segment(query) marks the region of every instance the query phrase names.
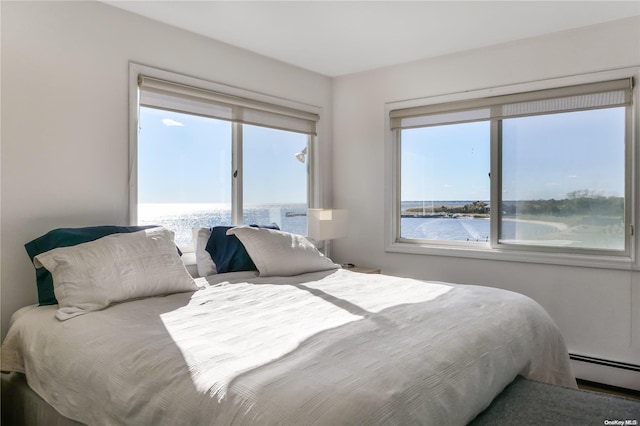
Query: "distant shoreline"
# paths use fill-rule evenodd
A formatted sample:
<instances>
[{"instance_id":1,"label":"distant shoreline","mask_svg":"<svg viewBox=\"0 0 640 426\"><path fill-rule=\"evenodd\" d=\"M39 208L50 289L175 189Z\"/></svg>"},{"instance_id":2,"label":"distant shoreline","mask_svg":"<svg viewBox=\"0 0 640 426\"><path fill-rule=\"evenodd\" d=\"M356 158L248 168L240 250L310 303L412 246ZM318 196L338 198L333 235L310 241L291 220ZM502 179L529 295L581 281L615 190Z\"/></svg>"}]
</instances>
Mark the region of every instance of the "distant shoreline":
<instances>
[{"instance_id":1,"label":"distant shoreline","mask_svg":"<svg viewBox=\"0 0 640 426\"><path fill-rule=\"evenodd\" d=\"M429 213L425 214L419 213L401 212L401 218L450 218L457 219L464 218L483 219L487 219L490 217L489 214L475 213Z\"/></svg>"},{"instance_id":2,"label":"distant shoreline","mask_svg":"<svg viewBox=\"0 0 640 426\"><path fill-rule=\"evenodd\" d=\"M443 214L440 213L436 214L428 214L424 215L410 214L406 215L402 213L401 218L432 219L482 219L486 220L490 219L490 215L476 214ZM570 226L564 223L558 222L551 222L539 220L511 218L503 218L501 219L506 222L534 224L553 227L557 231L564 231L570 228Z\"/></svg>"}]
</instances>

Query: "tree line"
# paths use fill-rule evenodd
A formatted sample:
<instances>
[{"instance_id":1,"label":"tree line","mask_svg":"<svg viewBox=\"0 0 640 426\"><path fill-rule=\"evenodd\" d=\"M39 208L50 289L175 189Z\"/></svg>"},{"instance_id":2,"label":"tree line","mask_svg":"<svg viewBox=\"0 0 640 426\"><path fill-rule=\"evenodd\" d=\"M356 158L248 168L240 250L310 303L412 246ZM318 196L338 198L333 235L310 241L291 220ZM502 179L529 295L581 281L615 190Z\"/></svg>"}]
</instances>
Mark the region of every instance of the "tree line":
<instances>
[{"instance_id":1,"label":"tree line","mask_svg":"<svg viewBox=\"0 0 640 426\"><path fill-rule=\"evenodd\" d=\"M589 190L578 190L568 193L565 199L548 199L513 201L503 201L502 206L502 214L511 215L516 213L521 214L560 216L583 215L606 216L622 217L624 214L624 198L620 197L610 196L606 197Z\"/></svg>"},{"instance_id":2,"label":"tree line","mask_svg":"<svg viewBox=\"0 0 640 426\"><path fill-rule=\"evenodd\" d=\"M534 215L559 216L590 215L595 216L620 218L624 216L624 197L604 196L590 190L577 190L568 193L564 199L550 199L503 201L501 207L503 215L527 214ZM434 214L467 214L477 216L489 215L489 203L482 201L475 201L461 206L450 206L446 205L408 208L403 214L413 215Z\"/></svg>"}]
</instances>

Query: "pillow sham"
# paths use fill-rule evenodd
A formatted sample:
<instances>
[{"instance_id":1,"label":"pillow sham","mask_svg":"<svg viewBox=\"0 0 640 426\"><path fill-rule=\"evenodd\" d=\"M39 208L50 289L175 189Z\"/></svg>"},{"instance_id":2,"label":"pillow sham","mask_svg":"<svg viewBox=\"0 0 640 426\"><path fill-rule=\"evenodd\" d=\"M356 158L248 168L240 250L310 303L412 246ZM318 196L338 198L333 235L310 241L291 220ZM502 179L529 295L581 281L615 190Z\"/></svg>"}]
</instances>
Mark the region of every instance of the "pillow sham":
<instances>
[{"instance_id":1,"label":"pillow sham","mask_svg":"<svg viewBox=\"0 0 640 426\"><path fill-rule=\"evenodd\" d=\"M257 270L256 266L248 254L241 242L233 235L228 235L226 232L236 226L216 226L211 229L211 234L204 249L210 254L218 273L222 273L244 271L253 271ZM269 225L249 225L250 227L259 228L265 228L279 230L277 224Z\"/></svg>"},{"instance_id":2,"label":"pillow sham","mask_svg":"<svg viewBox=\"0 0 640 426\"><path fill-rule=\"evenodd\" d=\"M149 225L145 226L97 226L77 228L63 228L55 229L25 244L25 248L29 256L32 263L37 255L59 247L67 247L96 240L105 236L117 233L126 233L137 232L141 230L157 227L157 225ZM38 296L38 302L40 306L58 304L54 291L54 287L51 273L44 267L36 268L36 280Z\"/></svg>"},{"instance_id":3,"label":"pillow sham","mask_svg":"<svg viewBox=\"0 0 640 426\"><path fill-rule=\"evenodd\" d=\"M205 248L210 237L212 228L204 227L195 227L197 228L192 228L197 270L199 276L203 277L216 274L217 272L216 266L212 258L210 253L205 250Z\"/></svg>"},{"instance_id":4,"label":"pillow sham","mask_svg":"<svg viewBox=\"0 0 640 426\"><path fill-rule=\"evenodd\" d=\"M255 264L261 276L291 276L305 273L341 268L319 252L317 248L308 240L304 236L270 229L262 229L246 227L237 227L227 231L227 235L235 235L244 246L252 260Z\"/></svg>"},{"instance_id":5,"label":"pillow sham","mask_svg":"<svg viewBox=\"0 0 640 426\"><path fill-rule=\"evenodd\" d=\"M55 316L61 321L94 311L103 309L114 303L144 297L198 290L195 282L186 269L175 248L173 232L161 227L158 227L131 233L116 233L90 242L54 249L36 256L34 260L35 267L44 267L52 273L55 294L60 306Z\"/></svg>"}]
</instances>

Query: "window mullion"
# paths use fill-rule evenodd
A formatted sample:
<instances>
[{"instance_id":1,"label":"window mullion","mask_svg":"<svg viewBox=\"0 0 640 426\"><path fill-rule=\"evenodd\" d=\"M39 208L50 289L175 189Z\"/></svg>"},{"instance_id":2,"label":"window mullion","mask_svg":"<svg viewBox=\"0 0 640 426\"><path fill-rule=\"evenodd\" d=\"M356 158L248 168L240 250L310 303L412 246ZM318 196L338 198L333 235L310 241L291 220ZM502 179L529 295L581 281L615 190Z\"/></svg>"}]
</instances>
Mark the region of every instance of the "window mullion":
<instances>
[{"instance_id":1,"label":"window mullion","mask_svg":"<svg viewBox=\"0 0 640 426\"><path fill-rule=\"evenodd\" d=\"M490 187L490 247L495 248L499 242L500 231L501 211L502 197L501 190L502 184L501 180L502 174L502 121L495 119L491 121L490 132Z\"/></svg>"},{"instance_id":2,"label":"window mullion","mask_svg":"<svg viewBox=\"0 0 640 426\"><path fill-rule=\"evenodd\" d=\"M402 169L402 164L400 160L401 156L402 142L402 130L394 130L394 134L396 141L394 148L393 167L395 178L395 186L393 192L393 199L394 205L393 210L394 218L393 220L394 226L392 238L393 241L399 241L401 237L401 207Z\"/></svg>"},{"instance_id":3,"label":"window mullion","mask_svg":"<svg viewBox=\"0 0 640 426\"><path fill-rule=\"evenodd\" d=\"M634 229L637 225L634 219L637 215L635 209L638 204L634 197L638 194L635 186L637 181L636 177L638 172L636 158L638 158L634 148L634 140L633 133L634 129L633 106L627 106L625 109L625 188L624 195L625 199L624 210L624 223L626 224L625 235L625 252L631 254L635 255L635 250L639 250L634 244ZM637 262L640 260L636 257Z\"/></svg>"},{"instance_id":4,"label":"window mullion","mask_svg":"<svg viewBox=\"0 0 640 426\"><path fill-rule=\"evenodd\" d=\"M311 177L315 177L315 145L314 136L308 134L307 139L307 145L306 143L307 154L306 170L307 176L307 208L313 208L318 206L315 200L317 195L320 191L316 191L314 184L317 181Z\"/></svg>"},{"instance_id":5,"label":"window mullion","mask_svg":"<svg viewBox=\"0 0 640 426\"><path fill-rule=\"evenodd\" d=\"M235 225L239 225L243 223L243 173L242 169L243 147L243 128L241 123L233 123L232 126L232 223Z\"/></svg>"}]
</instances>

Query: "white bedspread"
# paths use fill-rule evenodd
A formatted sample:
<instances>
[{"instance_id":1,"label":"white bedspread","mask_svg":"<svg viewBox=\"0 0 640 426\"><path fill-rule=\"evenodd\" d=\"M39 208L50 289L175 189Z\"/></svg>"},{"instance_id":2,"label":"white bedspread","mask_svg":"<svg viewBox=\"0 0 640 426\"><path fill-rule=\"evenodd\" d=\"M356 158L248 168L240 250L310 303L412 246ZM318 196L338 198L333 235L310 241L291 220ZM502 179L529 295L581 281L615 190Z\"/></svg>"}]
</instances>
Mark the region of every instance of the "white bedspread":
<instances>
[{"instance_id":1,"label":"white bedspread","mask_svg":"<svg viewBox=\"0 0 640 426\"><path fill-rule=\"evenodd\" d=\"M493 288L424 282L381 275L367 275L338 270L284 278L258 278L250 274L224 274L199 280L202 290L127 302L62 322L55 319L56 306L23 308L14 315L12 326L2 347L2 369L25 372L30 386L63 415L90 425L415 425L466 425L518 374L533 380L575 387L565 344L555 324L538 304L525 296Z\"/></svg>"}]
</instances>

